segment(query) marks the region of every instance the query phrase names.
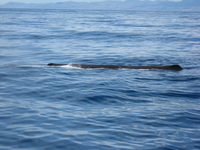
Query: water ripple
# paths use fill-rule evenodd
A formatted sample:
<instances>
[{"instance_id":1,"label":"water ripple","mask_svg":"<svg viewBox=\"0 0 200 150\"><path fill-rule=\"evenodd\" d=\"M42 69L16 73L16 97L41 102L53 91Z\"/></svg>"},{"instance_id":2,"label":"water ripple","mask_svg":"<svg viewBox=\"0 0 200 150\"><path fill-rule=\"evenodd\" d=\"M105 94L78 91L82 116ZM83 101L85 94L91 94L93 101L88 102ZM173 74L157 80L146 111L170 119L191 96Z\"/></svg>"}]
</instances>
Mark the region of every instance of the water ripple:
<instances>
[{"instance_id":1,"label":"water ripple","mask_svg":"<svg viewBox=\"0 0 200 150\"><path fill-rule=\"evenodd\" d=\"M0 116L0 149L91 149L150 150L174 149L196 150L200 148L200 136L199 120L200 116L199 89L200 85L199 58L199 13L183 12L164 12L104 11L66 10L50 10L2 9L0 14L1 18L0 27L1 34L0 45ZM185 69L181 71L157 70L135 70L121 69L117 70L101 69L86 69L74 68L69 65L62 67L48 67L47 64L53 62L57 63L130 65L163 65L180 64Z\"/></svg>"}]
</instances>

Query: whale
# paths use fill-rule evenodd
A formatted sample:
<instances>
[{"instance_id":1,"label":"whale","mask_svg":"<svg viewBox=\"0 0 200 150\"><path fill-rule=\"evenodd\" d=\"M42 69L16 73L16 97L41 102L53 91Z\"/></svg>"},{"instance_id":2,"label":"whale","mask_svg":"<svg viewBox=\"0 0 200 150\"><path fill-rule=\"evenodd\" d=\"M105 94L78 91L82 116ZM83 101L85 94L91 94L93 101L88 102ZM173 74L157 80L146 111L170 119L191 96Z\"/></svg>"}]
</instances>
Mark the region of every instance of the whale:
<instances>
[{"instance_id":1,"label":"whale","mask_svg":"<svg viewBox=\"0 0 200 150\"><path fill-rule=\"evenodd\" d=\"M130 66L114 65L98 65L82 64L66 64L52 63L48 63L47 66L52 67L56 67L69 65L73 67L81 68L86 69L102 69L100 68L105 69L156 69L171 70L180 71L184 69L179 65L175 64L176 65L160 66Z\"/></svg>"}]
</instances>

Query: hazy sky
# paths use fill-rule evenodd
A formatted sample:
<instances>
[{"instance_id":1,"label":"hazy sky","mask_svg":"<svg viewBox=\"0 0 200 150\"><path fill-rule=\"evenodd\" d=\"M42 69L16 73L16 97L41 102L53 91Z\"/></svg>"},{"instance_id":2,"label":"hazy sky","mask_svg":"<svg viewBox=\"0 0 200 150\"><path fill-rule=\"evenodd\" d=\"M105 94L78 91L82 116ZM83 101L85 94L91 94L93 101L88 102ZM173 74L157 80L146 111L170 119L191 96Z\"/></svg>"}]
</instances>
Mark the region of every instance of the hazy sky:
<instances>
[{"instance_id":1,"label":"hazy sky","mask_svg":"<svg viewBox=\"0 0 200 150\"><path fill-rule=\"evenodd\" d=\"M63 2L70 1L85 2L89 2L104 1L114 1L112 0L0 0L0 4L4 4L8 2L18 2L33 3L48 3ZM124 0L113 0L116 1L126 1ZM179 0L170 0L173 1L181 1ZM157 0L153 0L155 1Z\"/></svg>"}]
</instances>

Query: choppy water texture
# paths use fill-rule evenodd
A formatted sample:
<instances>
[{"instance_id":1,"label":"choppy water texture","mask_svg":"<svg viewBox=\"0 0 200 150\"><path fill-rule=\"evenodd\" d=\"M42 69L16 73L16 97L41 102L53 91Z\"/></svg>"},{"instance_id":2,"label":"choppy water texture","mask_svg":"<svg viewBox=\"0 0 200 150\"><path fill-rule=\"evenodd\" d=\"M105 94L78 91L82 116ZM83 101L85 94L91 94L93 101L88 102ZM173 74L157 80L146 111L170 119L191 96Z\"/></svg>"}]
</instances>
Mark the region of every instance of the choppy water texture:
<instances>
[{"instance_id":1,"label":"choppy water texture","mask_svg":"<svg viewBox=\"0 0 200 150\"><path fill-rule=\"evenodd\" d=\"M52 149L87 150L94 149L105 150L109 149L124 150L200 150L200 39L200 12L151 12L117 11L51 10L32 10L0 9L0 121L0 149L26 150L31 149ZM47 67L46 63L60 63L104 64L123 65L165 65L178 64L183 67L184 71L146 70L138 70L118 69L114 70L104 69L81 69L70 67Z\"/></svg>"}]
</instances>

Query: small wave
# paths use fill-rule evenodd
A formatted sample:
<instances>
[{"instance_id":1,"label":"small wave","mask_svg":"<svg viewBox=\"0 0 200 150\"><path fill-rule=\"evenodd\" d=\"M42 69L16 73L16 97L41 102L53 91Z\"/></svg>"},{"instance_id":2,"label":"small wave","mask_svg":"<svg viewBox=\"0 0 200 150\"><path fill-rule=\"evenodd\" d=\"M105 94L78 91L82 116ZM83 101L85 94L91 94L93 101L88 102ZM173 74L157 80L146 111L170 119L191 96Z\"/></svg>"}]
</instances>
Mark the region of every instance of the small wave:
<instances>
[{"instance_id":1,"label":"small wave","mask_svg":"<svg viewBox=\"0 0 200 150\"><path fill-rule=\"evenodd\" d=\"M42 68L47 66L45 65L20 65L17 67L24 68Z\"/></svg>"},{"instance_id":2,"label":"small wave","mask_svg":"<svg viewBox=\"0 0 200 150\"><path fill-rule=\"evenodd\" d=\"M41 68L50 67L52 67L47 65L47 64L4 64L6 65L2 65L1 64L0 69L13 68ZM73 66L73 65L69 63L70 64L68 64L61 66L55 66L61 68L78 69L82 69L82 68L77 66Z\"/></svg>"},{"instance_id":3,"label":"small wave","mask_svg":"<svg viewBox=\"0 0 200 150\"><path fill-rule=\"evenodd\" d=\"M41 64L21 64L23 65L15 64L11 64L7 65L4 65L0 66L0 69L13 68L40 68L47 67L47 65Z\"/></svg>"}]
</instances>

